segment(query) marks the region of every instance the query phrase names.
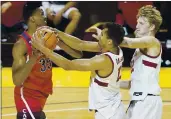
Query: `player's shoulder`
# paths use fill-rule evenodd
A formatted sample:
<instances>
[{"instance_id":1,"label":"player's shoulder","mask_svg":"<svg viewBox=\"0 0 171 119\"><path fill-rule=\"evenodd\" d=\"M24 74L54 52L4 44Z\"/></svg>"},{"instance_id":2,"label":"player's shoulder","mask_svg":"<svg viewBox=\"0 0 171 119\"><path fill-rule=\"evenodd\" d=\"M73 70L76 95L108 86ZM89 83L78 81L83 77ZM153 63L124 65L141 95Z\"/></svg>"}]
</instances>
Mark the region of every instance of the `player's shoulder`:
<instances>
[{"instance_id":1,"label":"player's shoulder","mask_svg":"<svg viewBox=\"0 0 171 119\"><path fill-rule=\"evenodd\" d=\"M24 40L20 37L19 37L14 44L14 47L17 47L21 45L25 46L25 44Z\"/></svg>"},{"instance_id":2,"label":"player's shoulder","mask_svg":"<svg viewBox=\"0 0 171 119\"><path fill-rule=\"evenodd\" d=\"M13 46L13 51L24 52L26 52L27 51L27 47L24 41L20 36L16 41Z\"/></svg>"},{"instance_id":3,"label":"player's shoulder","mask_svg":"<svg viewBox=\"0 0 171 119\"><path fill-rule=\"evenodd\" d=\"M159 39L155 37L154 38L155 46L159 48L161 47L161 43Z\"/></svg>"}]
</instances>

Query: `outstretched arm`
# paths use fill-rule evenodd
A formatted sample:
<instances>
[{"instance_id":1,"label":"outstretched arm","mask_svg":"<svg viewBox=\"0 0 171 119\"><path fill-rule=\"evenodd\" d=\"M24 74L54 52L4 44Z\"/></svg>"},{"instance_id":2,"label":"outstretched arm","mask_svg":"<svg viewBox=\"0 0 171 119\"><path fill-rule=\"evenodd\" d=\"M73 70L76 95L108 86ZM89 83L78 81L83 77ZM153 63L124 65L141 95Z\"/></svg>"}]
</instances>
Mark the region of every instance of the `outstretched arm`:
<instances>
[{"instance_id":1,"label":"outstretched arm","mask_svg":"<svg viewBox=\"0 0 171 119\"><path fill-rule=\"evenodd\" d=\"M107 68L111 68L112 64L112 63L109 58L105 55L102 55L96 56L90 59L81 59L73 60L69 60L47 48L38 42L39 41L33 40L32 43L33 46L44 54L57 65L65 69L66 70L72 70L87 71L104 70L104 68L109 67Z\"/></svg>"},{"instance_id":2,"label":"outstretched arm","mask_svg":"<svg viewBox=\"0 0 171 119\"><path fill-rule=\"evenodd\" d=\"M124 39L122 43L120 45L121 47L134 48L148 48L152 46L156 46L155 45L160 43L156 40L156 38L152 36L144 36L146 37L138 38L132 38L124 37Z\"/></svg>"},{"instance_id":3,"label":"outstretched arm","mask_svg":"<svg viewBox=\"0 0 171 119\"><path fill-rule=\"evenodd\" d=\"M85 51L96 52L100 52L100 48L98 44L98 42L96 42L84 41L78 38L71 35L65 33L61 31L57 30L58 36L63 42L72 48L80 51Z\"/></svg>"},{"instance_id":4,"label":"outstretched arm","mask_svg":"<svg viewBox=\"0 0 171 119\"><path fill-rule=\"evenodd\" d=\"M81 58L83 55L83 53L81 51L75 50L64 43L65 42L59 41L58 44L59 47L63 49L66 53L73 57L77 58Z\"/></svg>"}]
</instances>

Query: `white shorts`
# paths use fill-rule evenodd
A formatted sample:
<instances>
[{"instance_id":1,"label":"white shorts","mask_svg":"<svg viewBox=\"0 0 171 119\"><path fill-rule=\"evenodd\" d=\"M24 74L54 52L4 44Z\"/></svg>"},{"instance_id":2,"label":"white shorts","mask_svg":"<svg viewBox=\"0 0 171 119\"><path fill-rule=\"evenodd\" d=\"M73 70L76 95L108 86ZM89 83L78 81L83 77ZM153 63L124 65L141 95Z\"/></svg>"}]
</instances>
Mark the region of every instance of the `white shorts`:
<instances>
[{"instance_id":1,"label":"white shorts","mask_svg":"<svg viewBox=\"0 0 171 119\"><path fill-rule=\"evenodd\" d=\"M133 101L132 105L131 103L130 106L128 107L127 114L127 119L161 119L162 117L162 100L160 96L147 96L144 100L140 101Z\"/></svg>"},{"instance_id":2,"label":"white shorts","mask_svg":"<svg viewBox=\"0 0 171 119\"><path fill-rule=\"evenodd\" d=\"M116 112L112 117L108 118L109 119L126 119L126 115L123 103L121 102L119 106L116 110ZM107 119L105 116L104 118L104 116L99 113L101 112L96 112L95 115L95 119Z\"/></svg>"}]
</instances>

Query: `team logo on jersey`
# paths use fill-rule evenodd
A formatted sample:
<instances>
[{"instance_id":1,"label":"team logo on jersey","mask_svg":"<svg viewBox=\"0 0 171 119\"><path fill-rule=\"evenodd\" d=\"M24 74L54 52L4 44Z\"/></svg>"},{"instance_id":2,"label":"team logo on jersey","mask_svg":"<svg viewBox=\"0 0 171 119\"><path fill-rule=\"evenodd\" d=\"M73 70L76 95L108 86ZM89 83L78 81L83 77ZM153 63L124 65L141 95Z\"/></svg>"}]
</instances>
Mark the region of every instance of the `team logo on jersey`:
<instances>
[{"instance_id":1,"label":"team logo on jersey","mask_svg":"<svg viewBox=\"0 0 171 119\"><path fill-rule=\"evenodd\" d=\"M23 111L23 114L22 119L27 119L27 115L25 114L27 114L26 109L21 110Z\"/></svg>"}]
</instances>

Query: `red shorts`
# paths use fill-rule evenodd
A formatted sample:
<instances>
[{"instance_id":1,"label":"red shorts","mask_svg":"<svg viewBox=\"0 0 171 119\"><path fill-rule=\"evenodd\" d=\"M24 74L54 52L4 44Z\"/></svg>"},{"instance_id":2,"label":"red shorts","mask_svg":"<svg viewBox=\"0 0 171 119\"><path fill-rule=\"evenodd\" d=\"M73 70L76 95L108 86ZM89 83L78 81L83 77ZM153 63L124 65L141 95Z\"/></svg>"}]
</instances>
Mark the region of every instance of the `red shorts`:
<instances>
[{"instance_id":1,"label":"red shorts","mask_svg":"<svg viewBox=\"0 0 171 119\"><path fill-rule=\"evenodd\" d=\"M20 116L24 116L23 115L28 117L29 114L32 118L34 117L32 116L37 117L33 115L37 114L35 113L41 113L43 109L47 99L48 95L38 91L29 89L28 88L20 87L15 87L14 94L16 108L18 113L17 115L17 117L19 113Z\"/></svg>"}]
</instances>

